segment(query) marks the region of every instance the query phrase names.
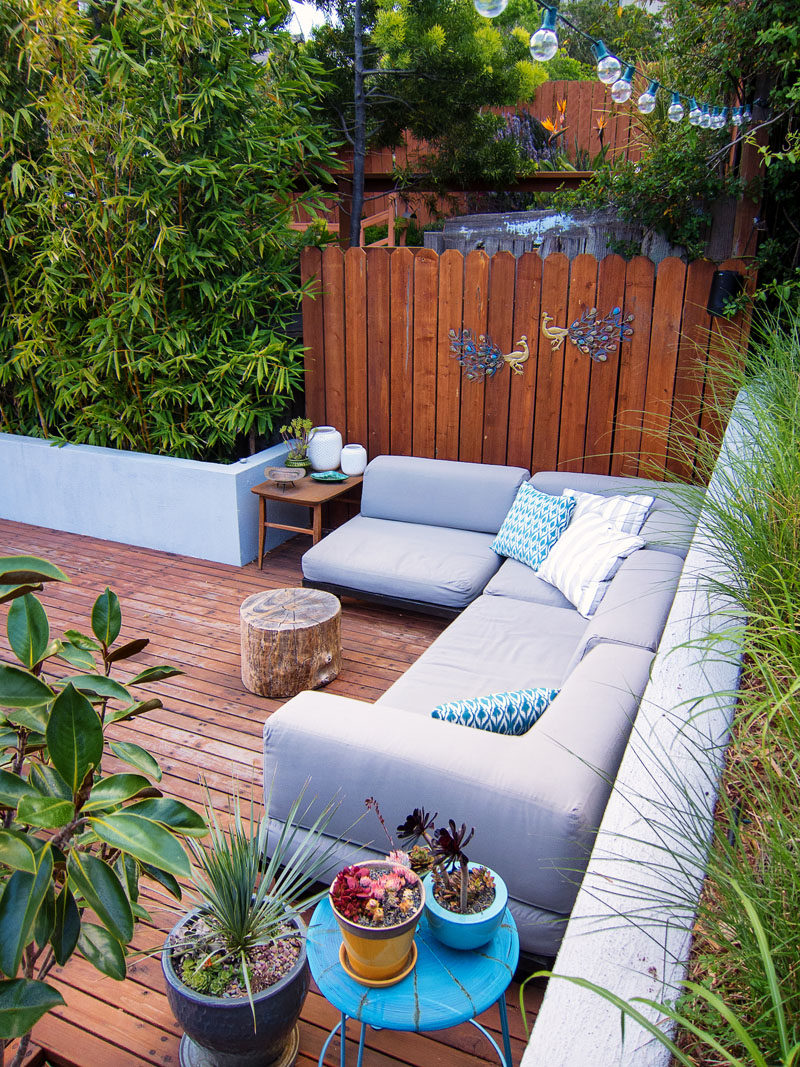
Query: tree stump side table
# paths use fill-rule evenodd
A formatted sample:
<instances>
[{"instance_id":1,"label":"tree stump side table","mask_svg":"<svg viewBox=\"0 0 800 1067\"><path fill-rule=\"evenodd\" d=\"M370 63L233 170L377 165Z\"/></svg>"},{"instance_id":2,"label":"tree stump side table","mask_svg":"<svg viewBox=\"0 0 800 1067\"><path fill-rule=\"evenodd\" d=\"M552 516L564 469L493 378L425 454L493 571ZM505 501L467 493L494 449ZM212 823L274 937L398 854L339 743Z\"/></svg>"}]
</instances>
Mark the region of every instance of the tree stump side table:
<instances>
[{"instance_id":1,"label":"tree stump side table","mask_svg":"<svg viewBox=\"0 0 800 1067\"><path fill-rule=\"evenodd\" d=\"M241 631L241 674L243 683L248 690L258 695L270 697L290 697L303 690L316 688L334 680L341 668L341 604L333 594L314 589L298 588L284 588L252 594L243 602L240 609Z\"/></svg>"}]
</instances>

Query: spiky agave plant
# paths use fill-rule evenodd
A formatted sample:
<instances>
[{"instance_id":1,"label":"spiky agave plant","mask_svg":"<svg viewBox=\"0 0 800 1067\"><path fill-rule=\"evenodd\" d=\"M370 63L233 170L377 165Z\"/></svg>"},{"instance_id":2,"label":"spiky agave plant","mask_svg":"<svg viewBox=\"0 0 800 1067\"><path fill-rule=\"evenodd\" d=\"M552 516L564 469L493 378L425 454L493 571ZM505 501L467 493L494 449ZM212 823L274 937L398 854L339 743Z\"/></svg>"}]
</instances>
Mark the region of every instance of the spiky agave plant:
<instances>
[{"instance_id":1,"label":"spiky agave plant","mask_svg":"<svg viewBox=\"0 0 800 1067\"><path fill-rule=\"evenodd\" d=\"M255 1017L249 958L255 949L297 934L286 927L305 910L315 905L328 890L317 886L331 865L331 856L340 839L325 841L324 834L340 803L333 798L305 829L301 825L312 809L315 799L306 802L307 781L290 809L275 840L270 831L271 787L260 819L251 795L249 815L243 817L239 792L233 794L230 825L221 827L206 784L206 809L210 835L202 844L196 840L189 843L195 861L194 886L205 930L188 932L179 944L170 947L180 950L190 945L206 953L204 962L216 959L233 963L241 975Z\"/></svg>"}]
</instances>

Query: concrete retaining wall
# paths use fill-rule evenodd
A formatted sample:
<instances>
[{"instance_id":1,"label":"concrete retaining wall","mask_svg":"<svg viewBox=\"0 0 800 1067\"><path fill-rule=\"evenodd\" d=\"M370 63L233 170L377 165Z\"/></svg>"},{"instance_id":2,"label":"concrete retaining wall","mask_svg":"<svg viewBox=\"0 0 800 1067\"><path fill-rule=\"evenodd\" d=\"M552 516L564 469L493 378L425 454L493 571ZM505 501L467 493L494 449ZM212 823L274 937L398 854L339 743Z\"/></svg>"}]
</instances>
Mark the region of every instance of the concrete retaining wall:
<instances>
[{"instance_id":1,"label":"concrete retaining wall","mask_svg":"<svg viewBox=\"0 0 800 1067\"><path fill-rule=\"evenodd\" d=\"M256 558L258 502L250 487L265 480L264 467L280 464L288 451L282 443L231 465L172 458L86 445L54 446L41 439L0 433L0 517L7 519L233 565L243 565ZM270 530L267 546L272 547L291 536L283 532ZM283 521L297 522L298 508L286 507Z\"/></svg>"},{"instance_id":2,"label":"concrete retaining wall","mask_svg":"<svg viewBox=\"0 0 800 1067\"><path fill-rule=\"evenodd\" d=\"M728 630L733 620L733 604L709 592L708 576L727 578L710 552L705 518L702 514L641 706L555 966L555 975L582 977L628 1001L632 998L674 999L685 976L694 920L739 675L741 649L731 641L707 643L708 637ZM556 976L551 978L521 1067L669 1067L671 1054L638 1025L627 1019L623 1036L619 1011L598 995ZM743 422L744 405L740 397L709 492L721 499L731 481L720 474L731 454L745 455L752 442ZM661 1021L659 1014L637 1005L653 1021Z\"/></svg>"}]
</instances>

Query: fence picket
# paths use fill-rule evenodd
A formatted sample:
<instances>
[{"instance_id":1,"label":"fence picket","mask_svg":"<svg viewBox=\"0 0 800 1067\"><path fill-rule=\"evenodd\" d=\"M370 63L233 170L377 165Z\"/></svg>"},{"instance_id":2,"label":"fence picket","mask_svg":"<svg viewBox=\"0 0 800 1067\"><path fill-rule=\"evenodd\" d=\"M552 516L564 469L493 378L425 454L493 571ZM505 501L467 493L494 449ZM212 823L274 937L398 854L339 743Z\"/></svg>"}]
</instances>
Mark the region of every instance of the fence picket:
<instances>
[{"instance_id":1,"label":"fence picket","mask_svg":"<svg viewBox=\"0 0 800 1067\"><path fill-rule=\"evenodd\" d=\"M390 267L391 285L391 361L390 432L391 450L393 454L408 455L412 453L413 381L413 255L408 249L400 248L392 254Z\"/></svg>"},{"instance_id":2,"label":"fence picket","mask_svg":"<svg viewBox=\"0 0 800 1067\"><path fill-rule=\"evenodd\" d=\"M545 336L540 337L532 453L532 470L556 469L558 461L558 445L564 370L564 341L557 347ZM545 314L550 317L549 327L565 327L567 323L567 301L569 285L570 264L565 255L558 253L546 258L543 262L540 323L538 333L542 334L544 329L543 322Z\"/></svg>"},{"instance_id":3,"label":"fence picket","mask_svg":"<svg viewBox=\"0 0 800 1067\"><path fill-rule=\"evenodd\" d=\"M446 250L439 259L439 289L437 367L436 443L434 457L453 460L458 459L460 413L461 367L450 351L449 329L461 330L463 312L464 263L462 254L454 250Z\"/></svg>"},{"instance_id":4,"label":"fence picket","mask_svg":"<svg viewBox=\"0 0 800 1067\"><path fill-rule=\"evenodd\" d=\"M333 425L344 429L346 422L345 318L344 313L344 262L341 250L332 244L323 249L322 259L323 279L323 312L325 375L325 420Z\"/></svg>"},{"instance_id":5,"label":"fence picket","mask_svg":"<svg viewBox=\"0 0 800 1067\"><path fill-rule=\"evenodd\" d=\"M496 254L491 261L490 286L488 312L488 335L504 354L509 353L514 345L513 330L514 296L516 260L511 252L503 251ZM510 367L503 367L494 376L485 392L484 417L484 434L482 460L486 463L504 464L506 460L511 382L512 373Z\"/></svg>"},{"instance_id":6,"label":"fence picket","mask_svg":"<svg viewBox=\"0 0 800 1067\"><path fill-rule=\"evenodd\" d=\"M390 254L385 248L371 248L366 251L367 269L367 362L367 423L368 427L366 447L370 458L391 452L390 425L391 354Z\"/></svg>"},{"instance_id":7,"label":"fence picket","mask_svg":"<svg viewBox=\"0 0 800 1067\"><path fill-rule=\"evenodd\" d=\"M513 336L515 343L523 336L529 348L529 358L522 366L521 374L512 373L510 387L507 463L531 469L531 460L540 340L544 340L539 330L542 277L542 260L536 252L523 253L517 263L516 284L514 296L514 319ZM550 343L545 341L548 352Z\"/></svg>"},{"instance_id":8,"label":"fence picket","mask_svg":"<svg viewBox=\"0 0 800 1067\"><path fill-rule=\"evenodd\" d=\"M686 272L686 266L678 259L666 259L660 264L656 279L651 338L651 357L649 361L645 396L640 465L651 466L654 471L664 471L666 463L672 399L674 391Z\"/></svg>"},{"instance_id":9,"label":"fence picket","mask_svg":"<svg viewBox=\"0 0 800 1067\"><path fill-rule=\"evenodd\" d=\"M459 446L459 459L474 462L481 462L483 447L484 400L485 386L483 381L467 380L466 372L462 369L461 380L461 404ZM472 251L466 256L465 272L463 326L470 329L476 339L487 332L489 260L483 251Z\"/></svg>"},{"instance_id":10,"label":"fence picket","mask_svg":"<svg viewBox=\"0 0 800 1067\"><path fill-rule=\"evenodd\" d=\"M367 309L366 254L362 248L352 247L345 252L345 288L346 366L346 420L343 427L345 442L364 444L367 438L367 402L353 403L350 398L362 397L366 402L367 394Z\"/></svg>"},{"instance_id":11,"label":"fence picket","mask_svg":"<svg viewBox=\"0 0 800 1067\"><path fill-rule=\"evenodd\" d=\"M626 340L608 353L605 362L590 360L590 375L586 430L584 470L588 473L610 474L613 443L614 419L622 349L630 343ZM626 265L624 258L617 255L608 255L599 262L596 304L598 320L612 312L616 306L623 315L625 291Z\"/></svg>"},{"instance_id":12,"label":"fence picket","mask_svg":"<svg viewBox=\"0 0 800 1067\"><path fill-rule=\"evenodd\" d=\"M650 341L655 279L655 267L650 259L638 255L627 264L623 313L634 315L632 337L621 346L619 382L616 409L611 474L635 477L639 472L639 463L643 412L646 392L648 362L651 352Z\"/></svg>"},{"instance_id":13,"label":"fence picket","mask_svg":"<svg viewBox=\"0 0 800 1067\"><path fill-rule=\"evenodd\" d=\"M322 276L322 254L320 249L309 247L304 249L301 259L301 281L303 286L308 288L304 293L302 300L304 355L304 381L307 400L306 407L307 416L317 425L325 423L325 368L324 345L323 302L320 280Z\"/></svg>"},{"instance_id":14,"label":"fence picket","mask_svg":"<svg viewBox=\"0 0 800 1067\"><path fill-rule=\"evenodd\" d=\"M585 439L591 359L569 340L564 340L564 368L558 455L558 470L578 471L582 469L585 450ZM592 255L580 254L571 263L568 312L565 325L569 326L596 305L598 264Z\"/></svg>"},{"instance_id":15,"label":"fence picket","mask_svg":"<svg viewBox=\"0 0 800 1067\"><path fill-rule=\"evenodd\" d=\"M432 456L435 451L436 403L437 385L436 379L438 330L437 314L438 302L438 256L432 249L421 249L414 258L413 391L413 455Z\"/></svg>"}]
</instances>

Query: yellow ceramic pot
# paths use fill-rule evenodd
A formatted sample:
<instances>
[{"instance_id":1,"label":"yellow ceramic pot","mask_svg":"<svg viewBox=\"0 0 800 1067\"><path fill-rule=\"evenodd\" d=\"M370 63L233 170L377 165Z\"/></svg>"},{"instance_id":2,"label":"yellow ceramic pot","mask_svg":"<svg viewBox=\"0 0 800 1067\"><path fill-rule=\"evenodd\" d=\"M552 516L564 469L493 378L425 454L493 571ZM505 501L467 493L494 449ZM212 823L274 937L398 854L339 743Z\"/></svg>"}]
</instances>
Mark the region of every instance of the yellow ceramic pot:
<instances>
[{"instance_id":1,"label":"yellow ceramic pot","mask_svg":"<svg viewBox=\"0 0 800 1067\"><path fill-rule=\"evenodd\" d=\"M332 909L341 930L346 953L347 968L356 979L361 978L370 983L390 983L393 977L399 980L407 972L412 950L416 927L422 913L425 901L425 890L420 880L421 899L418 908L399 923L391 926L376 927L360 925L341 915L329 897ZM373 870L378 869L392 870L398 865L389 861L374 861L361 865Z\"/></svg>"}]
</instances>

